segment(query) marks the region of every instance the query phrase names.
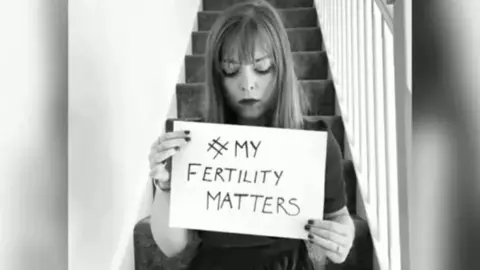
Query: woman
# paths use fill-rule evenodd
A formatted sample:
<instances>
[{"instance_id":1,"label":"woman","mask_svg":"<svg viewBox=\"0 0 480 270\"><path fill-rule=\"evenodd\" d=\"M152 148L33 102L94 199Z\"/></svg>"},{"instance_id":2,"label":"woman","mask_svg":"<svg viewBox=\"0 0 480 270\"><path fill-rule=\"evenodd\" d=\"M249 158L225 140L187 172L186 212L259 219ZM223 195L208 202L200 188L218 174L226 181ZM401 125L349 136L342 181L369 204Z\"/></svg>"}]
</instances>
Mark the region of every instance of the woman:
<instances>
[{"instance_id":1,"label":"woman","mask_svg":"<svg viewBox=\"0 0 480 270\"><path fill-rule=\"evenodd\" d=\"M206 122L258 126L265 126L296 129L307 129L311 128L303 118L307 103L296 78L287 34L278 13L271 5L264 1L256 1L236 5L225 11L212 27L207 43L206 60L206 84L209 106L205 118ZM314 269L304 240L300 240L204 231L199 232L176 228L168 228L169 206L169 174L165 168L165 161L177 152L195 136L187 131L177 131L164 134L153 144L150 157L151 170L150 174L158 188L153 204L151 222L154 239L162 251L168 256L174 256L182 253L189 244L199 238L200 243L193 258L189 264L189 269L283 269L287 270ZM339 147L330 131L328 139L325 187L324 220L309 220L304 229L309 231L309 242L320 247L329 260L335 263L342 263L349 253L354 237L354 225L345 205L344 184L342 176L341 155Z\"/></svg>"}]
</instances>

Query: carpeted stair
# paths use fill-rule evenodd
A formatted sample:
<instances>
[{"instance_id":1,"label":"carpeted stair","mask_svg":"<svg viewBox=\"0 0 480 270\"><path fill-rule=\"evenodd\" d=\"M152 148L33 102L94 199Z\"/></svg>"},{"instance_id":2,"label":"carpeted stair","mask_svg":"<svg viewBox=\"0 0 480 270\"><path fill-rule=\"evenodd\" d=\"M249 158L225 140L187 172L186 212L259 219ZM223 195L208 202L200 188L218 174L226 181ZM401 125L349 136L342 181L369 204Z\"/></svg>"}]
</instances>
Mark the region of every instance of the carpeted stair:
<instances>
[{"instance_id":1,"label":"carpeted stair","mask_svg":"<svg viewBox=\"0 0 480 270\"><path fill-rule=\"evenodd\" d=\"M317 14L313 4L313 0L268 0L278 9L288 33L294 59L296 73L312 104L312 108L305 117L308 121L319 124L326 123L339 143L344 154L345 135L342 119L335 110L335 91L333 83L328 77L329 71L327 55L323 49L321 30L318 26ZM205 93L204 84L203 55L205 48L208 31L222 10L233 4L243 0L203 0L203 11L198 12L198 31L192 34L192 55L185 56L186 83L176 85L178 118L182 119L199 117L206 108L203 98ZM360 270L372 269L373 259L373 247L367 222L356 215L356 177L353 163L349 160L343 160L346 185L348 208L354 219L356 230L354 245L347 259L343 264L337 265L329 263L326 269L337 269ZM150 229L150 218L146 217L138 222L134 230L135 260L135 270L172 270L181 269L185 263L178 259L167 259L155 244Z\"/></svg>"}]
</instances>

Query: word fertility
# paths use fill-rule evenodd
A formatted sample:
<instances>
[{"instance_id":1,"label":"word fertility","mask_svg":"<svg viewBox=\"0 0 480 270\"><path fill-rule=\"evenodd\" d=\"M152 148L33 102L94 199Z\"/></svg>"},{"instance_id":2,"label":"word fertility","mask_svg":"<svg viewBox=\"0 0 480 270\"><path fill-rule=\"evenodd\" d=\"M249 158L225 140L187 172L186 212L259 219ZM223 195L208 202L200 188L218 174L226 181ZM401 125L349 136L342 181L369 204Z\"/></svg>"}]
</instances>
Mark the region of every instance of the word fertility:
<instances>
[{"instance_id":1,"label":"word fertility","mask_svg":"<svg viewBox=\"0 0 480 270\"><path fill-rule=\"evenodd\" d=\"M188 174L187 181L191 181L193 175L201 175L201 180L207 182L224 182L231 183L229 182L246 183L259 183L266 184L264 183L274 182L275 187L278 185L283 174L283 170L258 170L252 171L233 168L205 166L199 163L189 163L188 166ZM199 170L202 173L198 174ZM200 170L197 168L200 167Z\"/></svg>"}]
</instances>

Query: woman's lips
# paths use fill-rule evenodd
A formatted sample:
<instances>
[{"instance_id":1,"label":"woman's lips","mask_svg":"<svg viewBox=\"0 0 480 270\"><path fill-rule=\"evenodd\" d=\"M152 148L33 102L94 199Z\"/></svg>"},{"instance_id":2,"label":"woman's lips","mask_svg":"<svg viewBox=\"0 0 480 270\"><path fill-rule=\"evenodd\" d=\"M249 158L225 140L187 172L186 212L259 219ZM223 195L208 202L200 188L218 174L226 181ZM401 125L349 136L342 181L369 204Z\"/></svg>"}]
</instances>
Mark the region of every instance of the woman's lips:
<instances>
[{"instance_id":1,"label":"woman's lips","mask_svg":"<svg viewBox=\"0 0 480 270\"><path fill-rule=\"evenodd\" d=\"M253 105L260 101L261 100L255 99L243 99L238 102L242 105Z\"/></svg>"}]
</instances>

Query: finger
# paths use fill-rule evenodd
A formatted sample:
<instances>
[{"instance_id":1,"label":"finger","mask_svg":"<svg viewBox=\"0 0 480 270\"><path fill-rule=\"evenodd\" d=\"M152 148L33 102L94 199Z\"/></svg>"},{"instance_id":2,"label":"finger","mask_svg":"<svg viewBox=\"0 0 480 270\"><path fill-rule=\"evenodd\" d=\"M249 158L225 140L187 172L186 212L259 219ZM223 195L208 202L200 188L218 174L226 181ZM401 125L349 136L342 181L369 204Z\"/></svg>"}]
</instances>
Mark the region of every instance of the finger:
<instances>
[{"instance_id":1,"label":"finger","mask_svg":"<svg viewBox=\"0 0 480 270\"><path fill-rule=\"evenodd\" d=\"M150 159L150 169L154 169L152 168L159 165L165 165L167 159L171 157L175 154L181 149L177 148L172 148L174 149L170 149L157 153L156 153L150 156L149 161Z\"/></svg>"},{"instance_id":2,"label":"finger","mask_svg":"<svg viewBox=\"0 0 480 270\"><path fill-rule=\"evenodd\" d=\"M345 247L341 245L339 245L333 242L312 234L308 235L310 242L316 244L322 248L324 249L326 255L333 261L337 263L340 263L344 261L348 255L350 249Z\"/></svg>"},{"instance_id":3,"label":"finger","mask_svg":"<svg viewBox=\"0 0 480 270\"><path fill-rule=\"evenodd\" d=\"M173 139L165 141L158 145L157 146L155 150L158 152L159 152L173 148L177 147L180 148L187 144L190 140L190 137L185 137L187 138L177 139Z\"/></svg>"},{"instance_id":4,"label":"finger","mask_svg":"<svg viewBox=\"0 0 480 270\"><path fill-rule=\"evenodd\" d=\"M161 158L155 159L153 158L150 162L150 170L152 170L156 167L158 166L165 167L166 165L166 161L167 163L168 158L163 159Z\"/></svg>"},{"instance_id":5,"label":"finger","mask_svg":"<svg viewBox=\"0 0 480 270\"><path fill-rule=\"evenodd\" d=\"M324 249L326 251L337 252L337 247L339 247L339 245L338 245L332 241L327 239L325 239L317 235L310 233L308 235L309 241L318 245Z\"/></svg>"},{"instance_id":6,"label":"finger","mask_svg":"<svg viewBox=\"0 0 480 270\"><path fill-rule=\"evenodd\" d=\"M319 228L337 233L341 235L348 236L350 235L349 227L345 225L338 222L327 220L312 219L308 221L308 224L312 227Z\"/></svg>"},{"instance_id":7,"label":"finger","mask_svg":"<svg viewBox=\"0 0 480 270\"><path fill-rule=\"evenodd\" d=\"M171 181L160 181L159 184L160 189L165 190L170 190L171 188Z\"/></svg>"},{"instance_id":8,"label":"finger","mask_svg":"<svg viewBox=\"0 0 480 270\"><path fill-rule=\"evenodd\" d=\"M347 256L343 254L341 254L334 252L329 251L325 251L325 255L333 262L337 264L343 263L345 260Z\"/></svg>"},{"instance_id":9,"label":"finger","mask_svg":"<svg viewBox=\"0 0 480 270\"><path fill-rule=\"evenodd\" d=\"M161 189L164 190L170 190L171 188L170 182L169 180L167 181L162 181L158 179L156 179L154 178L153 180L155 184L155 186L156 186Z\"/></svg>"},{"instance_id":10,"label":"finger","mask_svg":"<svg viewBox=\"0 0 480 270\"><path fill-rule=\"evenodd\" d=\"M162 166L158 166L158 167L153 168L150 173L150 178L156 179L160 181L161 182L169 181L170 177L170 175L168 171L163 167Z\"/></svg>"},{"instance_id":11,"label":"finger","mask_svg":"<svg viewBox=\"0 0 480 270\"><path fill-rule=\"evenodd\" d=\"M181 139L189 136L190 135L190 131L188 130L179 130L177 131L167 132L158 138L157 143L158 144L160 144L165 141L173 139Z\"/></svg>"},{"instance_id":12,"label":"finger","mask_svg":"<svg viewBox=\"0 0 480 270\"><path fill-rule=\"evenodd\" d=\"M189 135L190 131L176 131L172 132L168 132L164 134L159 137L152 143L151 147L152 149L155 148L163 142L166 141L173 139L183 139L190 136Z\"/></svg>"},{"instance_id":13,"label":"finger","mask_svg":"<svg viewBox=\"0 0 480 270\"><path fill-rule=\"evenodd\" d=\"M347 236L342 235L335 232L330 231L319 228L313 227L309 228L311 229L307 229L309 232L324 239L328 240L332 242L347 248L349 247L349 242Z\"/></svg>"}]
</instances>

